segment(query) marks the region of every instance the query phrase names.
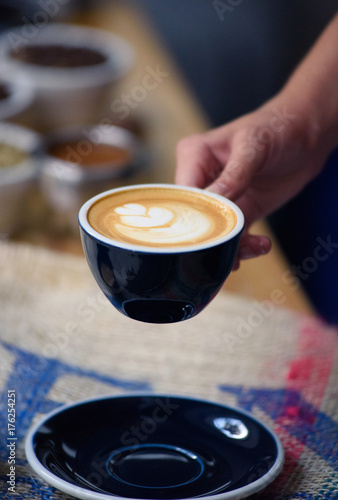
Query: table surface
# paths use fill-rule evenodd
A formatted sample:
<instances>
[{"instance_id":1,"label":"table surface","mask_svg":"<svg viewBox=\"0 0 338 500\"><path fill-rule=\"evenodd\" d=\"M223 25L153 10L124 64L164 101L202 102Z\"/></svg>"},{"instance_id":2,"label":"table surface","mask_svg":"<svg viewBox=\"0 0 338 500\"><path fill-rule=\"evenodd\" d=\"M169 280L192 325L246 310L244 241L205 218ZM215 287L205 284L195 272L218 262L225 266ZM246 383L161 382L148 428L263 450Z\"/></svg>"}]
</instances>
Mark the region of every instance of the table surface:
<instances>
[{"instance_id":1,"label":"table surface","mask_svg":"<svg viewBox=\"0 0 338 500\"><path fill-rule=\"evenodd\" d=\"M203 131L208 128L208 121L179 72L174 62L157 37L142 12L137 11L126 3L115 2L109 5L105 3L83 12L74 20L80 23L106 29L122 36L132 44L136 51L136 59L134 68L115 91L118 97L124 92L132 92L135 87L142 84L142 80L150 68L154 69L159 68L165 75L157 87L149 91L143 100L137 103L136 108L131 108L127 123L119 123L123 126L141 127L141 134L151 154L151 168L132 179L132 183L147 182L174 182L175 162L175 147L180 138L190 134ZM270 255L243 262L239 270L230 274L224 289L258 301L271 301L276 305L280 305L302 313L313 314L312 308L303 291L291 279L286 260L266 224L261 221L253 226L252 231L270 236L273 243ZM15 237L15 240L24 241L54 249L83 255L78 232L70 233L57 231L57 220L51 227L46 219L43 223L39 222ZM42 213L39 197L34 200L32 214ZM116 117L110 115L106 118L116 121Z\"/></svg>"}]
</instances>

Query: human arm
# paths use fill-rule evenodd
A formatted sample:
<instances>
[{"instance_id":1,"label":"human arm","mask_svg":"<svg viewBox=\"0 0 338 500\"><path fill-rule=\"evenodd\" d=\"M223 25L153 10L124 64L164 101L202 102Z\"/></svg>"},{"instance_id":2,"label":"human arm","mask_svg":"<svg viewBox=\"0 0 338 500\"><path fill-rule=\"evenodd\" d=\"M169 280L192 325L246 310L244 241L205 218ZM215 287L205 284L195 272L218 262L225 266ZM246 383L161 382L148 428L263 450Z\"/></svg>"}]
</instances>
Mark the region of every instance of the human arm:
<instances>
[{"instance_id":1,"label":"human arm","mask_svg":"<svg viewBox=\"0 0 338 500\"><path fill-rule=\"evenodd\" d=\"M292 198L321 171L329 154L337 144L338 128L338 15L331 22L279 93L258 109L225 125L202 134L197 134L181 140L177 147L177 160L176 183L184 185L192 185L212 190L233 199L243 210L247 223L241 242L239 253L239 259L252 257L265 253L270 250L270 242L266 237L248 234L248 230L252 222L269 214Z\"/></svg>"}]
</instances>

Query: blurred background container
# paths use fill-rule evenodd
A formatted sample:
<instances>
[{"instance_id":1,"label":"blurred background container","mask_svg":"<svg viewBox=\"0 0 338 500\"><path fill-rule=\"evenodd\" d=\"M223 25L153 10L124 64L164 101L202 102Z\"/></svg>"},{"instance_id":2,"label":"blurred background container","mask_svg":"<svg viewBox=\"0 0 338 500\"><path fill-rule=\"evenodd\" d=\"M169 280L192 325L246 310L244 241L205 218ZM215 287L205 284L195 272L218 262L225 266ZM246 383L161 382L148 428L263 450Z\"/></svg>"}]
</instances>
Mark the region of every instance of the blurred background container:
<instances>
[{"instance_id":1,"label":"blurred background container","mask_svg":"<svg viewBox=\"0 0 338 500\"><path fill-rule=\"evenodd\" d=\"M36 93L29 124L38 130L45 131L67 124L93 122L100 118L110 103L113 84L123 78L133 65L134 53L130 45L119 37L102 30L61 23L51 23L34 29L28 38L24 27L11 28L0 35L0 69L8 80L32 87Z\"/></svg>"},{"instance_id":2,"label":"blurred background container","mask_svg":"<svg viewBox=\"0 0 338 500\"><path fill-rule=\"evenodd\" d=\"M132 176L145 167L146 163L146 157L144 149L138 140L130 131L114 126L95 125L84 127L68 127L54 132L46 136L44 141L41 170L40 185L46 201L62 222L63 226L74 227L77 231L77 214L82 204L94 195L111 188L129 183Z\"/></svg>"},{"instance_id":3,"label":"blurred background container","mask_svg":"<svg viewBox=\"0 0 338 500\"><path fill-rule=\"evenodd\" d=\"M38 172L38 163L36 155L41 147L41 137L36 133L21 126L5 123L0 123L0 237L4 238L19 228L24 222L26 216L27 208L26 204L29 191L33 188L37 178Z\"/></svg>"},{"instance_id":4,"label":"blurred background container","mask_svg":"<svg viewBox=\"0 0 338 500\"><path fill-rule=\"evenodd\" d=\"M8 81L2 77L0 80L0 121L5 120L26 121L27 117L31 113L31 109L34 101L35 95L33 87L28 84L23 85L15 81Z\"/></svg>"},{"instance_id":5,"label":"blurred background container","mask_svg":"<svg viewBox=\"0 0 338 500\"><path fill-rule=\"evenodd\" d=\"M22 233L30 235L37 241L44 241L45 236L54 239L61 235L68 237L71 232L77 234L77 213L81 205L90 197L111 187L133 182L135 176L145 165L144 149L136 135L141 129L134 120L123 120L123 128L115 127L111 106L116 94L120 94L124 79L135 64L135 49L121 36L117 36L110 30L89 27L81 24L81 14L89 8L98 7L102 0L94 3L88 0L0 0L0 75L7 80L0 80L0 119L22 125L42 135L38 153L34 158L34 180L38 179L28 197L24 195L23 184L8 196L3 195L1 236L13 234L16 239L16 228L24 227L27 220L24 213L16 210L16 206L30 205L30 228ZM12 138L16 130L9 127L8 132ZM27 167L25 171L29 178Z\"/></svg>"}]
</instances>

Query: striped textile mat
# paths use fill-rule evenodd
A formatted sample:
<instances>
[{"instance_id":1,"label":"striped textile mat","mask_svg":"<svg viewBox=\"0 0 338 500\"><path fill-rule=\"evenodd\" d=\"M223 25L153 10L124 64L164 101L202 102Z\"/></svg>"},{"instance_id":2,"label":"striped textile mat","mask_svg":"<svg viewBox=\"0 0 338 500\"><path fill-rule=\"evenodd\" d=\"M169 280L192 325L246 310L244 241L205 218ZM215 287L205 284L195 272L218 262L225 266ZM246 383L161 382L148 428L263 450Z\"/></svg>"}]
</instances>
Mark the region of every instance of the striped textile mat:
<instances>
[{"instance_id":1,"label":"striped textile mat","mask_svg":"<svg viewBox=\"0 0 338 500\"><path fill-rule=\"evenodd\" d=\"M24 453L24 441L29 428L45 414L62 404L102 395L132 394L141 391L197 397L245 409L274 429L282 441L285 452L285 464L282 472L274 482L256 496L263 500L332 500L338 498L337 462L338 458L338 331L315 318L300 315L279 307L268 301L258 303L222 291L208 308L194 319L170 325L149 325L133 321L123 316L112 307L94 282L84 259L26 245L1 242L0 250L0 499L71 499L67 495L44 483L30 468ZM6 446L8 435L8 391L15 391L15 431L17 439L15 449L15 488L10 490L10 449Z\"/></svg>"}]
</instances>

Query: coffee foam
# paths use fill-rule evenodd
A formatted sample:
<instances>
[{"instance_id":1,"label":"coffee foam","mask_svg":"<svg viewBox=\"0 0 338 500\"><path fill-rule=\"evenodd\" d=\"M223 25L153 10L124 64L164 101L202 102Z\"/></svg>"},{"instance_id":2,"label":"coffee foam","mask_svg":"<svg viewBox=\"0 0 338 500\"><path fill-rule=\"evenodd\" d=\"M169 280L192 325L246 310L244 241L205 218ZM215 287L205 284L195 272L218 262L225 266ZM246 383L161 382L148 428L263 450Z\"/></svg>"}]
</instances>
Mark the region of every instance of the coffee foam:
<instances>
[{"instance_id":1,"label":"coffee foam","mask_svg":"<svg viewBox=\"0 0 338 500\"><path fill-rule=\"evenodd\" d=\"M147 206L140 204L127 204L121 207L115 208L115 213L120 214L120 223L115 225L115 229L121 234L131 239L149 244L155 244L160 242L164 245L176 245L188 242L186 241L197 242L207 236L211 223L207 217L193 208L187 207L178 203L176 206L164 207L157 204L153 206ZM114 224L115 217L111 220Z\"/></svg>"},{"instance_id":2,"label":"coffee foam","mask_svg":"<svg viewBox=\"0 0 338 500\"><path fill-rule=\"evenodd\" d=\"M116 193L98 200L90 209L88 215L88 220L91 226L100 233L108 238L128 243L151 247L169 247L192 246L218 239L226 235L235 227L237 218L235 213L231 208L219 201L202 194L178 189L150 188L145 188Z\"/></svg>"}]
</instances>

